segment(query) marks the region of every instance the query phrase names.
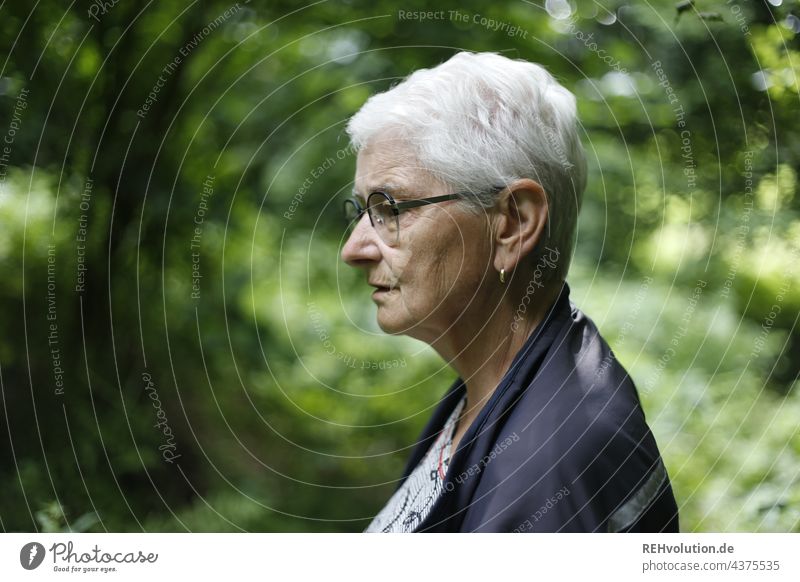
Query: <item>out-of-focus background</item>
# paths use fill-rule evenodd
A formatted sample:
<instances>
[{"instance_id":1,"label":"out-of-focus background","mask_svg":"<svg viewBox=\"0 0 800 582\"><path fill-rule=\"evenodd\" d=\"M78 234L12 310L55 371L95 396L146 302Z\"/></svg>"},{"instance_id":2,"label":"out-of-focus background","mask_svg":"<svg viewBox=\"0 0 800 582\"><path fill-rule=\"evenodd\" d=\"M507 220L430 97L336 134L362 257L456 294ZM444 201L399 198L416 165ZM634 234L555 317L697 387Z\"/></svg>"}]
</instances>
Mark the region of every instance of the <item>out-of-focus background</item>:
<instances>
[{"instance_id":1,"label":"out-of-focus background","mask_svg":"<svg viewBox=\"0 0 800 582\"><path fill-rule=\"evenodd\" d=\"M570 280L573 301L593 318L635 381L672 479L684 531L800 531L800 330L800 203L796 189L800 164L800 9L795 1L512 1L499 5L470 1L454 3L321 1L304 6L289 2L76 2L5 2L0 9L0 327L0 529L11 531L361 531L389 497L421 427L455 375L430 349L416 341L381 334L363 277L340 264L340 199L350 191L355 161L342 128L371 93L385 90L416 69L437 65L459 50L492 51L541 63L576 94L591 168Z\"/></svg>"}]
</instances>

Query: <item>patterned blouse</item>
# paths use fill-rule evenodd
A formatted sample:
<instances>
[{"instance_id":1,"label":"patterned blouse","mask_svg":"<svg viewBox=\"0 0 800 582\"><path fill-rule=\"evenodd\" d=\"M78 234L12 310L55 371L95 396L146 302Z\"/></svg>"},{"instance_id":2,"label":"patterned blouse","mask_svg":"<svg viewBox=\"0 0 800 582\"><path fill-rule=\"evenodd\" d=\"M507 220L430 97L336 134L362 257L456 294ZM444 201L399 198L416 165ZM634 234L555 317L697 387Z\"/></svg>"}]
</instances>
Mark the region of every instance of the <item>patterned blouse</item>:
<instances>
[{"instance_id":1,"label":"patterned blouse","mask_svg":"<svg viewBox=\"0 0 800 582\"><path fill-rule=\"evenodd\" d=\"M447 469L450 463L450 452L455 426L466 401L466 394L455 408L436 440L417 466L366 529L365 533L381 532L386 533L412 533L428 514L434 503L443 491Z\"/></svg>"}]
</instances>

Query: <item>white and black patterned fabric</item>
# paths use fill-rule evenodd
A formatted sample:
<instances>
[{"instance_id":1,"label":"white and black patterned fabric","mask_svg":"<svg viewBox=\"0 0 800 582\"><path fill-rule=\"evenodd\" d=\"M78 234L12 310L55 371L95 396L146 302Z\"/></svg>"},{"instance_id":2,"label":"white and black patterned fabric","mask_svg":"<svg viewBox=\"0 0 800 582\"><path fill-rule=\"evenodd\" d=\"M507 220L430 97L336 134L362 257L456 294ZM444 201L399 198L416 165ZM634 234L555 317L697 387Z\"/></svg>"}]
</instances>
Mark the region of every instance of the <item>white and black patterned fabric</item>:
<instances>
[{"instance_id":1,"label":"white and black patterned fabric","mask_svg":"<svg viewBox=\"0 0 800 582\"><path fill-rule=\"evenodd\" d=\"M467 398L463 397L453 411L438 437L421 461L366 529L364 533L405 533L412 532L428 514L434 503L443 491L445 477L450 461L450 451L455 427Z\"/></svg>"}]
</instances>

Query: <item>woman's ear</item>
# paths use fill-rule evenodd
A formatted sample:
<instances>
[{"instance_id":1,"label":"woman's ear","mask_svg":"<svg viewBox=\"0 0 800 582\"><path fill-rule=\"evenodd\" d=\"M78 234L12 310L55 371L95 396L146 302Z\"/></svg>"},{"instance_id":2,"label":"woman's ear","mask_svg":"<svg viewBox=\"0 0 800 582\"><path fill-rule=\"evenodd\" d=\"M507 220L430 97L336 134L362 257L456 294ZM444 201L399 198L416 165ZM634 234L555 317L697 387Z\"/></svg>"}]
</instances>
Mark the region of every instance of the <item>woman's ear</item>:
<instances>
[{"instance_id":1,"label":"woman's ear","mask_svg":"<svg viewBox=\"0 0 800 582\"><path fill-rule=\"evenodd\" d=\"M495 247L494 266L497 271L504 268L507 272L513 270L524 257L531 253L543 236L547 225L549 207L546 193L538 182L527 178L513 181L499 195L495 219L494 238Z\"/></svg>"}]
</instances>

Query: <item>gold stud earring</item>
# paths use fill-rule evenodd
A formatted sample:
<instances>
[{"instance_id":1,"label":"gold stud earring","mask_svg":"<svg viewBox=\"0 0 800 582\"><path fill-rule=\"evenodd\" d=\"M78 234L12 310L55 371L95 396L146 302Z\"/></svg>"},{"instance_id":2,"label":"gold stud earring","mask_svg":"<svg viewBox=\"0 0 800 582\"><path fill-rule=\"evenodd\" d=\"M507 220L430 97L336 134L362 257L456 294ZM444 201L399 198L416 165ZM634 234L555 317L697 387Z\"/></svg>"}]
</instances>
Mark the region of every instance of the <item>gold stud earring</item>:
<instances>
[{"instance_id":1,"label":"gold stud earring","mask_svg":"<svg viewBox=\"0 0 800 582\"><path fill-rule=\"evenodd\" d=\"M505 282L505 269L503 268L501 268L500 275L500 280L501 284L504 284Z\"/></svg>"}]
</instances>

